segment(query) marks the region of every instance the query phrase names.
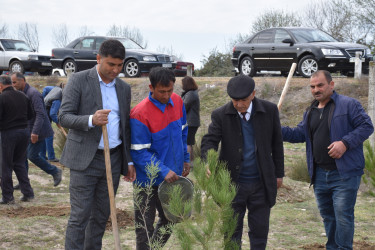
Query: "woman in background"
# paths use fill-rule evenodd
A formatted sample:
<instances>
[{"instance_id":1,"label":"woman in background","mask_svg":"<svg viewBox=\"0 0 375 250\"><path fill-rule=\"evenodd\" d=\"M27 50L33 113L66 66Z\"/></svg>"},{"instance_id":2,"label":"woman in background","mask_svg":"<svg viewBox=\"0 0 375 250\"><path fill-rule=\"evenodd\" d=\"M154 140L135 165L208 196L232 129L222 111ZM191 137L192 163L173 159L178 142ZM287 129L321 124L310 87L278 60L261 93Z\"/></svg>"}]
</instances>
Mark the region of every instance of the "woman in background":
<instances>
[{"instance_id":1,"label":"woman in background","mask_svg":"<svg viewBox=\"0 0 375 250\"><path fill-rule=\"evenodd\" d=\"M187 145L187 149L190 154L190 166L193 167L193 162L194 158L192 146L195 144L195 135L200 125L200 102L198 94L198 87L194 79L189 76L187 76L182 79L182 86L183 92L181 96L183 100L185 106L187 117L188 130Z\"/></svg>"}]
</instances>

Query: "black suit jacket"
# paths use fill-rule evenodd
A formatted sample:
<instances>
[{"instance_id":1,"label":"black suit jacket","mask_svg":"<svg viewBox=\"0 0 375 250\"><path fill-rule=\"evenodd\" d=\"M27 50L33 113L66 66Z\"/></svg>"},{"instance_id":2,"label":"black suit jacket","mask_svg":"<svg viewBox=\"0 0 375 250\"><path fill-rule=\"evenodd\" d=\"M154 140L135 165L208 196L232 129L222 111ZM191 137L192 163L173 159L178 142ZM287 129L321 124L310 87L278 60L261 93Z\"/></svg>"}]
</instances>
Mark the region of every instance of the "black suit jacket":
<instances>
[{"instance_id":1,"label":"black suit jacket","mask_svg":"<svg viewBox=\"0 0 375 250\"><path fill-rule=\"evenodd\" d=\"M274 205L276 201L277 189L277 178L282 178L284 175L284 162L283 143L278 109L276 105L270 102L260 99L254 98L251 119L255 134L256 154L259 172L266 191L267 196L270 206ZM209 126L208 133L202 138L201 149L202 156L205 157L209 149L218 150L218 146L221 141L221 146L219 160L226 162L233 181L237 181L241 168L241 163L243 160L243 140L241 123L239 114L231 102L230 102L212 112L211 119L213 120Z\"/></svg>"}]
</instances>

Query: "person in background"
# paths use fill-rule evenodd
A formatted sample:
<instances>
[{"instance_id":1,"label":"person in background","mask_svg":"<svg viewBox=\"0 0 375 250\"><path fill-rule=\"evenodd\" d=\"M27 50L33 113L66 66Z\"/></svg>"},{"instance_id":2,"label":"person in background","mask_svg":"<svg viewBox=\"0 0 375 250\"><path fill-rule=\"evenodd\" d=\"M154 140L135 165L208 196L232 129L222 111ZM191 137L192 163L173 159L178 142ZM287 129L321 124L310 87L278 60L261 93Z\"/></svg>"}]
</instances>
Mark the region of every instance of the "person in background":
<instances>
[{"instance_id":1,"label":"person in background","mask_svg":"<svg viewBox=\"0 0 375 250\"><path fill-rule=\"evenodd\" d=\"M202 138L201 151L203 159L207 157L208 150L212 149L217 151L221 141L219 160L225 162L230 173L232 181L236 184L238 191L232 203L232 207L237 217L237 227L231 239L241 248L241 243L243 227L243 219L248 209L248 233L251 249L266 249L269 229L269 220L271 208L276 202L277 189L282 185L284 173L284 161L283 144L278 110L275 104L255 97L255 81L249 76L240 75L230 79L227 86L227 92L231 99L228 103L212 112L208 133Z\"/></svg>"},{"instance_id":2,"label":"person in background","mask_svg":"<svg viewBox=\"0 0 375 250\"><path fill-rule=\"evenodd\" d=\"M47 86L43 89L42 96L43 96L46 109L49 118L51 123L53 121L58 127L62 127L61 126L58 122L58 112L61 104L62 96L62 84L58 85L60 86ZM45 146L41 151L41 156L51 162L59 162L59 159L56 158L54 149L53 144L53 136L52 136L45 138ZM48 155L48 157L46 157L46 152Z\"/></svg>"},{"instance_id":3,"label":"person in background","mask_svg":"<svg viewBox=\"0 0 375 250\"><path fill-rule=\"evenodd\" d=\"M189 76L187 76L182 79L182 88L184 92L181 95L183 101L185 106L188 126L187 147L188 152L190 155L190 166L191 168L194 160L193 145L195 145L195 135L200 125L200 102L198 92L198 87L194 79Z\"/></svg>"},{"instance_id":4,"label":"person in background","mask_svg":"<svg viewBox=\"0 0 375 250\"><path fill-rule=\"evenodd\" d=\"M334 82L329 71L319 70L312 74L310 80L310 87L314 100L303 115L303 120L294 128L282 127L283 140L293 143L306 142L307 165L319 210L323 220L327 238L326 249L352 249L354 232L354 210L357 194L364 171L364 164L363 143L374 131L373 125L370 118L356 99L337 94L334 90Z\"/></svg>"},{"instance_id":5,"label":"person in background","mask_svg":"<svg viewBox=\"0 0 375 250\"><path fill-rule=\"evenodd\" d=\"M27 148L30 136L28 128L28 121L34 117L34 113L30 102L24 93L15 90L12 86L12 82L9 76L0 76L0 90L2 93L0 96L0 132L1 136L0 151L2 152L2 156L0 157L2 173L1 190L2 188L2 199L0 200L0 204L14 204L12 173L14 171L19 181L22 194L21 201L27 202L34 199L34 193L29 180L25 164Z\"/></svg>"},{"instance_id":6,"label":"person in background","mask_svg":"<svg viewBox=\"0 0 375 250\"><path fill-rule=\"evenodd\" d=\"M142 190L138 193L141 203L140 207L135 207L135 223L142 226L136 227L136 249L141 250L151 249L150 243L159 242L161 248L166 243L170 236L171 232L164 233L162 228L170 224L164 214L158 194L159 185L164 181L171 183L179 179L179 175L187 176L190 170L189 161L189 155L186 142L188 130L186 122L186 113L182 99L177 94L173 93L175 78L173 71L167 68L155 67L150 71L149 78L151 83L149 86L150 92L148 97L143 100L132 109L130 114L131 136L131 153L137 174L135 184L144 187L151 184L147 171L146 166L153 163L158 165L160 170L152 187L152 193L149 197L149 202L146 201L148 195L146 191ZM159 219L155 229L153 224L155 220L156 210L158 211ZM144 221L141 214L145 214L146 218Z\"/></svg>"},{"instance_id":7,"label":"person in background","mask_svg":"<svg viewBox=\"0 0 375 250\"><path fill-rule=\"evenodd\" d=\"M45 138L53 136L53 130L50 123L44 104L43 98L40 92L36 89L28 84L23 74L16 72L18 73L12 73L11 76L12 83L14 88L25 93L30 100L35 113L35 117L29 121L29 129L31 134L30 139L31 142L28 147L27 154L27 158L38 167L48 174L50 174L53 178L53 185L58 186L62 179L62 170L51 164L43 158L40 154L41 150L45 145Z\"/></svg>"},{"instance_id":8,"label":"person in background","mask_svg":"<svg viewBox=\"0 0 375 250\"><path fill-rule=\"evenodd\" d=\"M130 154L130 133L129 118L131 98L131 91L130 86L118 77L123 68L125 56L125 49L122 43L117 40L111 39L103 42L100 47L96 57L97 65L90 69L72 74L63 92L63 96L59 114L59 123L69 131L60 162L70 169L70 196L71 212L66 230L65 249L88 249L93 250L102 248L102 240L110 213L110 205L106 172L102 126L107 126L113 187L116 194L121 174L129 181L134 181L135 173Z\"/></svg>"}]
</instances>

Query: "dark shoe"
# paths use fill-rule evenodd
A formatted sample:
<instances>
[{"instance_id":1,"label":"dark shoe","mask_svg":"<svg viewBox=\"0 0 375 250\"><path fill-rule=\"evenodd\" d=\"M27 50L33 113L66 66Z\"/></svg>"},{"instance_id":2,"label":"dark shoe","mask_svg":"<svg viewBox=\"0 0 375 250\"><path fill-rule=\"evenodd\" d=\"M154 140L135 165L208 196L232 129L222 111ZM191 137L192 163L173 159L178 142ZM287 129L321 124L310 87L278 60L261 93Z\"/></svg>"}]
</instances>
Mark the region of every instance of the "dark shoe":
<instances>
[{"instance_id":1,"label":"dark shoe","mask_svg":"<svg viewBox=\"0 0 375 250\"><path fill-rule=\"evenodd\" d=\"M14 189L15 190L19 190L20 188L19 184L17 184L13 187Z\"/></svg>"},{"instance_id":2,"label":"dark shoe","mask_svg":"<svg viewBox=\"0 0 375 250\"><path fill-rule=\"evenodd\" d=\"M59 162L59 159L57 158L53 159L47 161L51 162Z\"/></svg>"},{"instance_id":3,"label":"dark shoe","mask_svg":"<svg viewBox=\"0 0 375 250\"><path fill-rule=\"evenodd\" d=\"M1 198L0 203L1 204L6 205L4 204L8 205L15 204L14 198L12 198L12 199L8 201L4 201L3 198Z\"/></svg>"},{"instance_id":4,"label":"dark shoe","mask_svg":"<svg viewBox=\"0 0 375 250\"><path fill-rule=\"evenodd\" d=\"M24 202L28 202L34 199L34 196L27 196L23 195L20 199L20 201Z\"/></svg>"},{"instance_id":5,"label":"dark shoe","mask_svg":"<svg viewBox=\"0 0 375 250\"><path fill-rule=\"evenodd\" d=\"M62 170L58 168L58 172L54 175L53 174L54 186L58 186L60 183L62 179Z\"/></svg>"}]
</instances>

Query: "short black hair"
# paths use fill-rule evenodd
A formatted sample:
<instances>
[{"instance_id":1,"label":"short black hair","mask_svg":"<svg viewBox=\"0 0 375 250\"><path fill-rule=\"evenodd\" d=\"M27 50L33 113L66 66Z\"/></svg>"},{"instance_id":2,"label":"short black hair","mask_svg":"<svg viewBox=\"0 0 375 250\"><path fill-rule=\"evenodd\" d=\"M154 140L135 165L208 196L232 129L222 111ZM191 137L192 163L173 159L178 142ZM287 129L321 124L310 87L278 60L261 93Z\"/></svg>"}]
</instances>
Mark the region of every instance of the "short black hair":
<instances>
[{"instance_id":1,"label":"short black hair","mask_svg":"<svg viewBox=\"0 0 375 250\"><path fill-rule=\"evenodd\" d=\"M126 59L125 58L125 48L123 44L119 41L115 39L108 39L110 40L105 40L101 45L99 49L99 55L103 57L107 57L110 56L113 58L118 58L122 60Z\"/></svg>"},{"instance_id":2,"label":"short black hair","mask_svg":"<svg viewBox=\"0 0 375 250\"><path fill-rule=\"evenodd\" d=\"M325 78L329 84L332 80L332 77L330 72L326 70L319 70L317 71L313 73L312 72L311 78L313 77L317 77L318 75L322 74L326 77Z\"/></svg>"},{"instance_id":3,"label":"short black hair","mask_svg":"<svg viewBox=\"0 0 375 250\"><path fill-rule=\"evenodd\" d=\"M12 82L10 77L8 76L0 76L0 83L2 83L4 85L12 85Z\"/></svg>"},{"instance_id":4,"label":"short black hair","mask_svg":"<svg viewBox=\"0 0 375 250\"><path fill-rule=\"evenodd\" d=\"M172 70L167 68L159 67L155 67L153 68L152 68L149 74L149 77L152 87L155 88L157 84L161 84L163 86L169 86L171 81L174 83L176 82L175 76Z\"/></svg>"},{"instance_id":5,"label":"short black hair","mask_svg":"<svg viewBox=\"0 0 375 250\"><path fill-rule=\"evenodd\" d=\"M26 81L25 77L22 73L18 72L14 72L10 75L14 75L17 77L15 78L22 79L25 81Z\"/></svg>"}]
</instances>

